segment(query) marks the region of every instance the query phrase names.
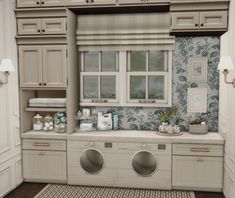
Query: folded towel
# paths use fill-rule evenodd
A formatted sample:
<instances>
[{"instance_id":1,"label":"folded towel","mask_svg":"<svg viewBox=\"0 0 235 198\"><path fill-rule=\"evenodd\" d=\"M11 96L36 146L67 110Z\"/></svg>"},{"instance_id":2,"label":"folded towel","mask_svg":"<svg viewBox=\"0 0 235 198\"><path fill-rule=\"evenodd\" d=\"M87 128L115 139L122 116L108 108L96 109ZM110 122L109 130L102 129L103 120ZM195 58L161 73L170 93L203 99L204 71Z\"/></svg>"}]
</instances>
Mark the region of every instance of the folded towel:
<instances>
[{"instance_id":1,"label":"folded towel","mask_svg":"<svg viewBox=\"0 0 235 198\"><path fill-rule=\"evenodd\" d=\"M66 98L32 98L30 99L29 100L29 106L32 107L65 107L66 105Z\"/></svg>"}]
</instances>

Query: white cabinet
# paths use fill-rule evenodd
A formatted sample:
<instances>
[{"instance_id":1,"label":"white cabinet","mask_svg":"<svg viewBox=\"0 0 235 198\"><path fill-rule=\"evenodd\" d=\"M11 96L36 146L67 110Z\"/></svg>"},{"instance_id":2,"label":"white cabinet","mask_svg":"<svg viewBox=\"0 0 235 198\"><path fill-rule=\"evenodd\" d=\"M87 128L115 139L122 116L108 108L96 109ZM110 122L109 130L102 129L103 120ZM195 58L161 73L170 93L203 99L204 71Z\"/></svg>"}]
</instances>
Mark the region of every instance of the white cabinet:
<instances>
[{"instance_id":1,"label":"white cabinet","mask_svg":"<svg viewBox=\"0 0 235 198\"><path fill-rule=\"evenodd\" d=\"M196 190L207 191L222 191L223 173L223 146L221 145L192 144L173 144L173 152L172 175L172 185L174 189Z\"/></svg>"},{"instance_id":2,"label":"white cabinet","mask_svg":"<svg viewBox=\"0 0 235 198\"><path fill-rule=\"evenodd\" d=\"M66 19L64 18L55 18L39 19L35 19L31 18L33 19L18 19L17 23L18 25L18 34L21 35L41 35L41 34L45 35L50 34L66 34Z\"/></svg>"},{"instance_id":3,"label":"white cabinet","mask_svg":"<svg viewBox=\"0 0 235 198\"><path fill-rule=\"evenodd\" d=\"M51 181L55 182L58 181L65 182L66 180L66 152L58 151L41 151L27 150L23 150L23 176L25 180L30 181L36 180Z\"/></svg>"},{"instance_id":4,"label":"white cabinet","mask_svg":"<svg viewBox=\"0 0 235 198\"><path fill-rule=\"evenodd\" d=\"M94 5L92 6L99 5L114 5L116 4L116 0L66 0L65 3L67 5L82 6L89 6Z\"/></svg>"},{"instance_id":5,"label":"white cabinet","mask_svg":"<svg viewBox=\"0 0 235 198\"><path fill-rule=\"evenodd\" d=\"M66 171L66 140L58 140L36 139L23 139L22 145L23 147L23 176L26 181L52 182L66 182L67 176Z\"/></svg>"},{"instance_id":6,"label":"white cabinet","mask_svg":"<svg viewBox=\"0 0 235 198\"><path fill-rule=\"evenodd\" d=\"M22 8L25 7L42 7L46 6L44 7L51 6L63 6L64 0L17 0L17 7L21 8L22 6Z\"/></svg>"},{"instance_id":7,"label":"white cabinet","mask_svg":"<svg viewBox=\"0 0 235 198\"><path fill-rule=\"evenodd\" d=\"M203 30L218 29L218 30L227 28L227 24L228 12L226 11L209 11L207 12L203 11L201 12L172 12L171 15L171 22L172 20L171 26L172 30L182 30L180 31L192 30L196 31L199 30Z\"/></svg>"},{"instance_id":8,"label":"white cabinet","mask_svg":"<svg viewBox=\"0 0 235 198\"><path fill-rule=\"evenodd\" d=\"M19 46L19 55L20 77L20 85L23 87L66 87L67 83L67 78L66 45L48 45L40 46L36 45L34 46Z\"/></svg>"},{"instance_id":9,"label":"white cabinet","mask_svg":"<svg viewBox=\"0 0 235 198\"><path fill-rule=\"evenodd\" d=\"M149 4L153 3L160 4L169 3L170 0L118 0L118 3L121 4Z\"/></svg>"},{"instance_id":10,"label":"white cabinet","mask_svg":"<svg viewBox=\"0 0 235 198\"><path fill-rule=\"evenodd\" d=\"M219 157L211 157L189 156L173 156L173 166L172 173L173 171L172 184L175 188L176 187L184 189L205 189L211 190L215 189L220 190L222 189L223 173L222 168L223 170L223 158Z\"/></svg>"}]
</instances>

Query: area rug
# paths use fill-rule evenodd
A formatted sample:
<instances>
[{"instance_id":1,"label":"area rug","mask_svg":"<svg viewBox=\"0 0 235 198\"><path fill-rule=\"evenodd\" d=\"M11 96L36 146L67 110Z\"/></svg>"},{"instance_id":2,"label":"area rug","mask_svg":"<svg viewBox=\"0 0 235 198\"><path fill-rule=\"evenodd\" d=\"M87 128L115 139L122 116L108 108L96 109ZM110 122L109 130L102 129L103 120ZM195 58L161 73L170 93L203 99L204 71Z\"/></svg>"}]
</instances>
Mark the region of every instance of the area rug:
<instances>
[{"instance_id":1,"label":"area rug","mask_svg":"<svg viewBox=\"0 0 235 198\"><path fill-rule=\"evenodd\" d=\"M33 198L195 198L195 196L193 192L187 191L179 191L174 190L170 191L164 190L159 190L137 189L123 188L101 187L79 186L62 185L54 184L49 184L40 192Z\"/></svg>"}]
</instances>

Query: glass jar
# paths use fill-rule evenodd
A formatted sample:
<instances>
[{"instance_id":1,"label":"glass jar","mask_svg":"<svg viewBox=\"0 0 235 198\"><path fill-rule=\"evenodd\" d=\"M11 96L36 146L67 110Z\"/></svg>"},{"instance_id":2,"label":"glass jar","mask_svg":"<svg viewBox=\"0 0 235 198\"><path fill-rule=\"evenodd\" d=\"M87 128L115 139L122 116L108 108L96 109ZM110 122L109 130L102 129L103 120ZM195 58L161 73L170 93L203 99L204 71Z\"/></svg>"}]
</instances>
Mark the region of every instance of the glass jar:
<instances>
[{"instance_id":1,"label":"glass jar","mask_svg":"<svg viewBox=\"0 0 235 198\"><path fill-rule=\"evenodd\" d=\"M33 118L33 130L38 131L42 130L43 128L43 117L38 114L36 114Z\"/></svg>"},{"instance_id":2,"label":"glass jar","mask_svg":"<svg viewBox=\"0 0 235 198\"><path fill-rule=\"evenodd\" d=\"M53 117L48 114L48 115L44 117L44 125L43 130L46 131L50 131L54 130L53 123Z\"/></svg>"}]
</instances>

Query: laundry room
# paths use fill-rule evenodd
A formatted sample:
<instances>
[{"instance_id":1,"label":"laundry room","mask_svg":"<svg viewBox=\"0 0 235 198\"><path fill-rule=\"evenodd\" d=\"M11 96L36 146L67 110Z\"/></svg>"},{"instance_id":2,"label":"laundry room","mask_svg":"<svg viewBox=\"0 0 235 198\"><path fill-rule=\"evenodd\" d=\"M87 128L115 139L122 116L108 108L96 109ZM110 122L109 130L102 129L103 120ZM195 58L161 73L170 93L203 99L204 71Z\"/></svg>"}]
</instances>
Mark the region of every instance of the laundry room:
<instances>
[{"instance_id":1,"label":"laundry room","mask_svg":"<svg viewBox=\"0 0 235 198\"><path fill-rule=\"evenodd\" d=\"M233 198L235 193L235 152L234 117L235 57L233 44L235 27L234 16L235 4L234 0L52 0L0 0L0 118L1 124L0 135L0 197L9 198L64 198L68 197L91 198L96 197L161 198L165 197L174 198Z\"/></svg>"}]
</instances>

